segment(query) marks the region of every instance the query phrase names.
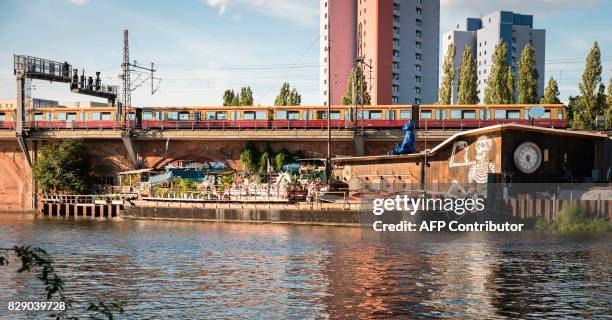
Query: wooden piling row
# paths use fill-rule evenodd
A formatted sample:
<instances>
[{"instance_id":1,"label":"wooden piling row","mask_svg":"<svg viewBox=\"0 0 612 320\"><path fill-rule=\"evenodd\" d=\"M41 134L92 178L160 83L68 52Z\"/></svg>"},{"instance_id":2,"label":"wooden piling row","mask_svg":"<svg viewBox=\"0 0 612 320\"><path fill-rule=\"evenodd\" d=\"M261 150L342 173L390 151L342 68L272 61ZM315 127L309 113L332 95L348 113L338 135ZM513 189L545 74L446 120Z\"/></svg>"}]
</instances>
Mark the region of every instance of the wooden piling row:
<instances>
[{"instance_id":1,"label":"wooden piling row","mask_svg":"<svg viewBox=\"0 0 612 320\"><path fill-rule=\"evenodd\" d=\"M115 204L89 204L67 203L49 203L51 202L42 204L41 212L44 216L55 217L64 217L93 219L98 218L110 219L120 217L123 212L123 205Z\"/></svg>"}]
</instances>

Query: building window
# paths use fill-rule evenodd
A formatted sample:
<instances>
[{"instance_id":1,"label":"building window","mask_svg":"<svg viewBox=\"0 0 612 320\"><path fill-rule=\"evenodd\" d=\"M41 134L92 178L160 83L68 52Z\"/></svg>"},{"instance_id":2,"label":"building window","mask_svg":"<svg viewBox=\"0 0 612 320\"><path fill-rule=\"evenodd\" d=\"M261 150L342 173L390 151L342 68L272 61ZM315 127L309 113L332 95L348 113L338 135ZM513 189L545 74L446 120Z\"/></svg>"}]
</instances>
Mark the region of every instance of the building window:
<instances>
[{"instance_id":1,"label":"building window","mask_svg":"<svg viewBox=\"0 0 612 320\"><path fill-rule=\"evenodd\" d=\"M399 98L397 96L393 96L392 98L392 102L395 103L399 103Z\"/></svg>"},{"instance_id":2,"label":"building window","mask_svg":"<svg viewBox=\"0 0 612 320\"><path fill-rule=\"evenodd\" d=\"M416 19L416 25L418 26L422 26L422 20L420 19Z\"/></svg>"},{"instance_id":3,"label":"building window","mask_svg":"<svg viewBox=\"0 0 612 320\"><path fill-rule=\"evenodd\" d=\"M419 15L423 14L422 13L422 9L420 8L416 8L416 13Z\"/></svg>"},{"instance_id":4,"label":"building window","mask_svg":"<svg viewBox=\"0 0 612 320\"><path fill-rule=\"evenodd\" d=\"M397 50L393 50L393 56L395 57L399 57L399 51Z\"/></svg>"},{"instance_id":5,"label":"building window","mask_svg":"<svg viewBox=\"0 0 612 320\"><path fill-rule=\"evenodd\" d=\"M515 44L516 42L516 38L514 37L512 37L512 43Z\"/></svg>"},{"instance_id":6,"label":"building window","mask_svg":"<svg viewBox=\"0 0 612 320\"><path fill-rule=\"evenodd\" d=\"M417 64L415 66L415 70L419 72L421 71L421 65Z\"/></svg>"},{"instance_id":7,"label":"building window","mask_svg":"<svg viewBox=\"0 0 612 320\"><path fill-rule=\"evenodd\" d=\"M399 62L393 62L393 68L398 69L399 69Z\"/></svg>"},{"instance_id":8,"label":"building window","mask_svg":"<svg viewBox=\"0 0 612 320\"><path fill-rule=\"evenodd\" d=\"M416 36L417 38L421 38L422 36L422 32L420 30L416 30Z\"/></svg>"},{"instance_id":9,"label":"building window","mask_svg":"<svg viewBox=\"0 0 612 320\"><path fill-rule=\"evenodd\" d=\"M415 53L415 59L418 60L422 60L422 55L419 53Z\"/></svg>"},{"instance_id":10,"label":"building window","mask_svg":"<svg viewBox=\"0 0 612 320\"><path fill-rule=\"evenodd\" d=\"M421 77L417 75L416 77L415 75L415 79L416 83L421 83Z\"/></svg>"},{"instance_id":11,"label":"building window","mask_svg":"<svg viewBox=\"0 0 612 320\"><path fill-rule=\"evenodd\" d=\"M421 88L419 87L415 87L415 94L421 94Z\"/></svg>"},{"instance_id":12,"label":"building window","mask_svg":"<svg viewBox=\"0 0 612 320\"><path fill-rule=\"evenodd\" d=\"M400 5L396 3L394 3L393 6L393 10L399 11L400 9Z\"/></svg>"},{"instance_id":13,"label":"building window","mask_svg":"<svg viewBox=\"0 0 612 320\"><path fill-rule=\"evenodd\" d=\"M392 75L394 80L399 80L399 74L397 73L393 73Z\"/></svg>"},{"instance_id":14,"label":"building window","mask_svg":"<svg viewBox=\"0 0 612 320\"><path fill-rule=\"evenodd\" d=\"M422 43L418 41L414 43L416 44L415 45L417 49L422 49Z\"/></svg>"},{"instance_id":15,"label":"building window","mask_svg":"<svg viewBox=\"0 0 612 320\"><path fill-rule=\"evenodd\" d=\"M399 86L397 85L393 85L392 88L393 92L398 92L399 90Z\"/></svg>"},{"instance_id":16,"label":"building window","mask_svg":"<svg viewBox=\"0 0 612 320\"><path fill-rule=\"evenodd\" d=\"M394 38L393 41L393 45L398 46L399 46L399 39Z\"/></svg>"},{"instance_id":17,"label":"building window","mask_svg":"<svg viewBox=\"0 0 612 320\"><path fill-rule=\"evenodd\" d=\"M398 35L399 33L399 28L397 27L393 27L393 34Z\"/></svg>"},{"instance_id":18,"label":"building window","mask_svg":"<svg viewBox=\"0 0 612 320\"><path fill-rule=\"evenodd\" d=\"M421 99L419 98L415 98L415 104L418 104L416 105L421 104Z\"/></svg>"},{"instance_id":19,"label":"building window","mask_svg":"<svg viewBox=\"0 0 612 320\"><path fill-rule=\"evenodd\" d=\"M393 16L393 21L399 23L400 21L400 17L396 15Z\"/></svg>"}]
</instances>

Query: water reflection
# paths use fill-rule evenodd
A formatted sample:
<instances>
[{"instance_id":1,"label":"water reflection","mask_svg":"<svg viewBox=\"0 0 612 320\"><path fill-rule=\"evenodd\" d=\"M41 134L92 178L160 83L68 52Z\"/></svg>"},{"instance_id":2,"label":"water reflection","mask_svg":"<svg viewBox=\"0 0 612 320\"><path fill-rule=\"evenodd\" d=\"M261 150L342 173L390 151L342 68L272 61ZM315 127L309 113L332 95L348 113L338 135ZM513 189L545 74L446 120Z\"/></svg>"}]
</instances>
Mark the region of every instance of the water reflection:
<instances>
[{"instance_id":1,"label":"water reflection","mask_svg":"<svg viewBox=\"0 0 612 320\"><path fill-rule=\"evenodd\" d=\"M516 236L480 233L468 234L378 234L366 229L350 228L272 225L130 221L109 223L82 221L40 220L19 220L14 216L2 215L0 221L0 241L3 246L32 243L49 249L57 262L59 272L66 277L69 295L81 302L115 299L129 302L126 312L130 319L177 317L188 318L444 318L509 318L604 317L610 311L611 263L610 237L602 239L567 239L531 234ZM37 281L29 275L16 275L3 267L0 271L1 304L18 299L40 299ZM2 307L0 316L15 319Z\"/></svg>"}]
</instances>

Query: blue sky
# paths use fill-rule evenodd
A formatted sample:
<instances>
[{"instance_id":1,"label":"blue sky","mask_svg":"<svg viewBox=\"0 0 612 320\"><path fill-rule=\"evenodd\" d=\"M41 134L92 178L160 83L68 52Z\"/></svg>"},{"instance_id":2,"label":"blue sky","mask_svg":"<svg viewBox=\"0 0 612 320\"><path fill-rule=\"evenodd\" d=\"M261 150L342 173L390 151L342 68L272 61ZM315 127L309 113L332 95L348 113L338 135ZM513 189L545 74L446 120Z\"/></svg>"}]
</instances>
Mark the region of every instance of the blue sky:
<instances>
[{"instance_id":1,"label":"blue sky","mask_svg":"<svg viewBox=\"0 0 612 320\"><path fill-rule=\"evenodd\" d=\"M104 82L118 84L122 57L122 29L129 28L131 59L143 64L157 63L162 81L159 92L151 97L147 84L134 92L132 102L141 105L218 105L224 89L250 85L253 89L256 104L272 104L282 82L287 81L302 93L304 104L319 104L319 16L319 0L183 0L179 1L49 0L1 0L0 8L0 98L14 97L15 87L12 71L12 53L23 54L70 62L79 69L83 67L89 72L101 71ZM441 0L441 34L447 31L461 19L502 9L535 15L535 27L547 29L547 63L546 78L553 76L558 79L563 99L577 92L585 57L593 41L598 39L602 52L605 84L612 73L612 24L608 16L612 9L612 1L598 0ZM85 96L71 94L66 85L35 81L33 96L64 101L93 100Z\"/></svg>"}]
</instances>

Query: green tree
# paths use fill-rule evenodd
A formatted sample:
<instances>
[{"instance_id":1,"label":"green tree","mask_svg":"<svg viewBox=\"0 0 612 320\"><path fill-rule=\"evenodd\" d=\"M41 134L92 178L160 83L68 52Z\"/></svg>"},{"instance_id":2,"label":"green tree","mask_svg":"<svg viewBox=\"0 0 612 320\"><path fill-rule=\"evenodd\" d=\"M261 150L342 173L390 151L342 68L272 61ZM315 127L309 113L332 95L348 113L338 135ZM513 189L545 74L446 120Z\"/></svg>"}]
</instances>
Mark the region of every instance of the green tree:
<instances>
[{"instance_id":1,"label":"green tree","mask_svg":"<svg viewBox=\"0 0 612 320\"><path fill-rule=\"evenodd\" d=\"M459 80L458 99L457 104L478 104L479 102L477 83L477 78L478 80L476 61L473 56L471 46L466 46L463 53L462 62L460 72Z\"/></svg>"},{"instance_id":2,"label":"green tree","mask_svg":"<svg viewBox=\"0 0 612 320\"><path fill-rule=\"evenodd\" d=\"M248 170L255 172L257 172L259 167L259 153L257 149L253 143L249 141L246 143L240 156L240 161L243 167Z\"/></svg>"},{"instance_id":3,"label":"green tree","mask_svg":"<svg viewBox=\"0 0 612 320\"><path fill-rule=\"evenodd\" d=\"M506 104L510 104L515 103L515 94L516 88L515 86L516 82L513 71L511 66L507 66L506 83L505 98L504 103Z\"/></svg>"},{"instance_id":4,"label":"green tree","mask_svg":"<svg viewBox=\"0 0 612 320\"><path fill-rule=\"evenodd\" d=\"M275 172L279 172L282 168L282 166L290 162L290 154L288 150L285 149L281 149L274 157L274 163L273 163Z\"/></svg>"},{"instance_id":5,"label":"green tree","mask_svg":"<svg viewBox=\"0 0 612 320\"><path fill-rule=\"evenodd\" d=\"M253 93L249 85L246 87L242 87L240 93L239 99L240 103L240 106L253 106L254 102L253 97Z\"/></svg>"},{"instance_id":6,"label":"green tree","mask_svg":"<svg viewBox=\"0 0 612 320\"><path fill-rule=\"evenodd\" d=\"M446 55L443 64L443 77L441 85L439 90L439 94L438 104L443 105L449 105L451 102L453 88L453 84L455 79L454 58L455 60L456 51L455 47L453 43L448 46Z\"/></svg>"},{"instance_id":7,"label":"green tree","mask_svg":"<svg viewBox=\"0 0 612 320\"><path fill-rule=\"evenodd\" d=\"M501 41L495 48L492 58L492 65L486 85L484 95L484 100L485 104L503 104L510 100L507 93L508 84L507 80L508 70L507 60L508 48L505 42Z\"/></svg>"},{"instance_id":8,"label":"green tree","mask_svg":"<svg viewBox=\"0 0 612 320\"><path fill-rule=\"evenodd\" d=\"M519 72L518 75L518 103L525 104L533 104L537 103L539 99L538 94L538 80L539 76L536 67L536 62L535 51L532 45L528 43L524 48L521 54L518 65Z\"/></svg>"},{"instance_id":9,"label":"green tree","mask_svg":"<svg viewBox=\"0 0 612 320\"><path fill-rule=\"evenodd\" d=\"M267 173L268 171L268 166L269 164L272 168L273 167L274 155L272 151L270 150L266 150L260 155L259 160L258 172L261 173Z\"/></svg>"},{"instance_id":10,"label":"green tree","mask_svg":"<svg viewBox=\"0 0 612 320\"><path fill-rule=\"evenodd\" d=\"M359 105L363 103L365 105L371 105L371 97L368 91L367 83L362 69L358 67L354 67L351 72L351 73L347 82L347 87L344 95L341 100L342 105L353 105L355 100L355 103ZM355 85L361 83L361 86ZM362 96L361 91L363 94Z\"/></svg>"},{"instance_id":11,"label":"green tree","mask_svg":"<svg viewBox=\"0 0 612 320\"><path fill-rule=\"evenodd\" d=\"M76 194L82 194L87 192L89 188L89 177L90 169L89 156L84 145L80 140L73 139L64 140L58 145L46 144L41 149L39 157L34 164L32 168L33 177L37 182L39 187L45 192Z\"/></svg>"},{"instance_id":12,"label":"green tree","mask_svg":"<svg viewBox=\"0 0 612 320\"><path fill-rule=\"evenodd\" d=\"M547 85L545 89L544 97L541 99L540 103L545 104L557 104L561 103L560 99L558 97L560 93L558 87L557 81L552 77L549 80Z\"/></svg>"},{"instance_id":13,"label":"green tree","mask_svg":"<svg viewBox=\"0 0 612 320\"><path fill-rule=\"evenodd\" d=\"M236 96L233 90L228 89L228 90L225 91L223 95L223 106L233 106Z\"/></svg>"},{"instance_id":14,"label":"green tree","mask_svg":"<svg viewBox=\"0 0 612 320\"><path fill-rule=\"evenodd\" d=\"M289 83L286 82L281 85L280 91L276 98L274 102L275 106L287 106L289 102L290 91L290 87Z\"/></svg>"},{"instance_id":15,"label":"green tree","mask_svg":"<svg viewBox=\"0 0 612 320\"><path fill-rule=\"evenodd\" d=\"M293 106L297 106L301 105L301 96L298 91L294 88L290 91L290 93L288 99L288 105Z\"/></svg>"},{"instance_id":16,"label":"green tree","mask_svg":"<svg viewBox=\"0 0 612 320\"><path fill-rule=\"evenodd\" d=\"M591 129L595 127L595 117L603 112L602 105L603 88L601 74L602 74L601 53L597 42L594 43L587 57L581 83L579 85L580 97L577 103L577 108L574 115L574 127L585 129Z\"/></svg>"},{"instance_id":17,"label":"green tree","mask_svg":"<svg viewBox=\"0 0 612 320\"><path fill-rule=\"evenodd\" d=\"M579 96L569 96L568 101L568 103L566 109L566 121L573 127L575 127L575 117L576 111L578 107Z\"/></svg>"}]
</instances>

